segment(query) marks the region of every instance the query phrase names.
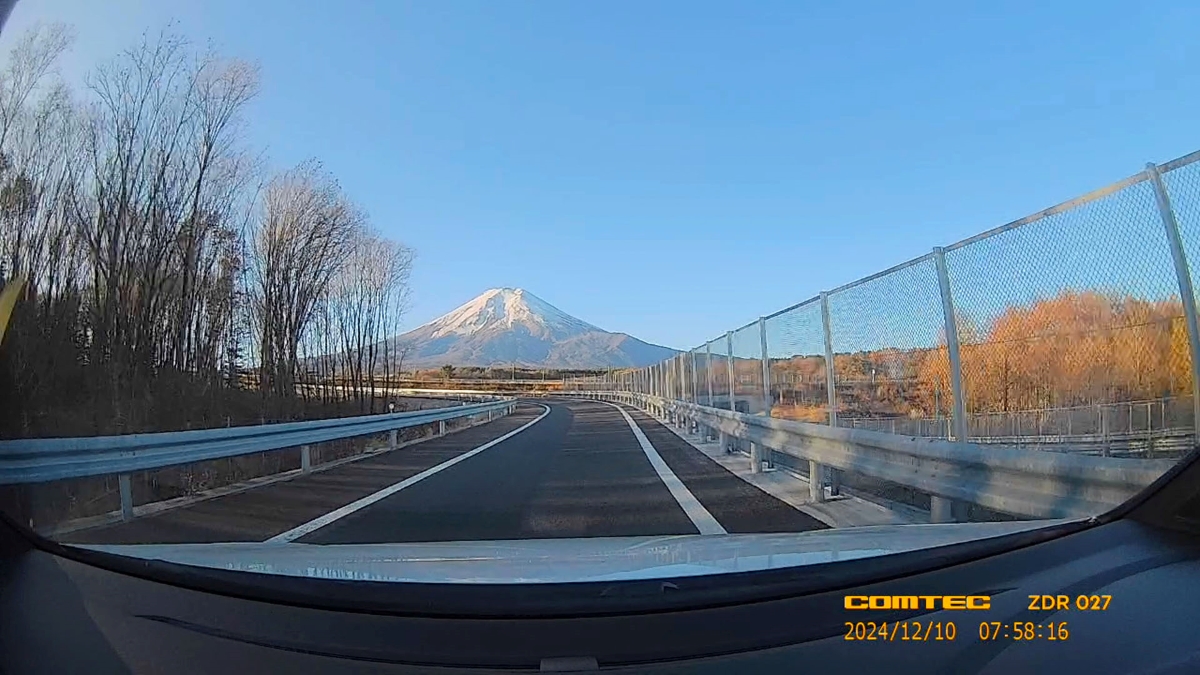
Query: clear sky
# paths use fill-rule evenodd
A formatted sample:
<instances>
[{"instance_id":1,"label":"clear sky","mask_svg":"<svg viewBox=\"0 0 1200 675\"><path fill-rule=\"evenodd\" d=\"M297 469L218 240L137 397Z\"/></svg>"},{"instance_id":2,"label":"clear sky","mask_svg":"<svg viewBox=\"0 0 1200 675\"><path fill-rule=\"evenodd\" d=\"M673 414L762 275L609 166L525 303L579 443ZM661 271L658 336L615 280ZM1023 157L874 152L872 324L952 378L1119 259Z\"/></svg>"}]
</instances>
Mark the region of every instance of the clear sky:
<instances>
[{"instance_id":1,"label":"clear sky","mask_svg":"<svg viewBox=\"0 0 1200 675\"><path fill-rule=\"evenodd\" d=\"M586 322L684 349L800 300L1135 173L1148 161L1161 162L1200 148L1200 2L1056 2L536 2L229 0L19 0L0 43L4 50L34 20L73 23L78 41L63 70L68 80L172 19L187 36L262 65L263 89L251 112L249 134L280 169L313 155L322 160L383 231L417 249L410 327L416 327L494 286L522 287Z\"/></svg>"}]
</instances>

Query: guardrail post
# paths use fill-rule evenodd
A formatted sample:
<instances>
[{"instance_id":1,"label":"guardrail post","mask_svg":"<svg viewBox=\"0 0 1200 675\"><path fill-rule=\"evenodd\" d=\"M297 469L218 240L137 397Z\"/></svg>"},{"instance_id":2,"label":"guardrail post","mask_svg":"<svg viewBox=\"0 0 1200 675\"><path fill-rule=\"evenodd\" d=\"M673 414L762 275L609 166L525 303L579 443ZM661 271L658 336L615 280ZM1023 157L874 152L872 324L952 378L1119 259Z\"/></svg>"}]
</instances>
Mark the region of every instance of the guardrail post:
<instances>
[{"instance_id":1,"label":"guardrail post","mask_svg":"<svg viewBox=\"0 0 1200 675\"><path fill-rule=\"evenodd\" d=\"M439 421L438 434L440 436L444 436L446 433L446 421L444 420Z\"/></svg>"},{"instance_id":2,"label":"guardrail post","mask_svg":"<svg viewBox=\"0 0 1200 675\"><path fill-rule=\"evenodd\" d=\"M389 449L393 450L397 449L398 445L398 430L394 429L390 430L389 437Z\"/></svg>"},{"instance_id":3,"label":"guardrail post","mask_svg":"<svg viewBox=\"0 0 1200 675\"><path fill-rule=\"evenodd\" d=\"M766 450L760 442L750 442L750 451L751 473L762 473L765 459Z\"/></svg>"},{"instance_id":4,"label":"guardrail post","mask_svg":"<svg viewBox=\"0 0 1200 675\"><path fill-rule=\"evenodd\" d=\"M943 247L935 247L933 252L943 309L944 328L948 352L952 403L952 434L957 442L967 442L967 426L961 376L961 363L956 318ZM931 520L936 523L953 521L955 508L952 501L936 495L931 495Z\"/></svg>"},{"instance_id":5,"label":"guardrail post","mask_svg":"<svg viewBox=\"0 0 1200 675\"><path fill-rule=\"evenodd\" d=\"M303 474L311 473L311 450L309 445L303 445L301 448L301 470Z\"/></svg>"},{"instance_id":6,"label":"guardrail post","mask_svg":"<svg viewBox=\"0 0 1200 675\"><path fill-rule=\"evenodd\" d=\"M1190 271L1178 224L1160 171L1155 163L1147 163L1146 172L1150 178L1155 192L1159 212L1165 228L1172 257L1186 321L1192 370L1193 426L1196 441L1200 443L1200 327L1198 323L1196 303Z\"/></svg>"},{"instance_id":7,"label":"guardrail post","mask_svg":"<svg viewBox=\"0 0 1200 675\"><path fill-rule=\"evenodd\" d=\"M931 495L930 518L932 523L944 523L953 522L953 507L952 500L934 495Z\"/></svg>"},{"instance_id":8,"label":"guardrail post","mask_svg":"<svg viewBox=\"0 0 1200 675\"><path fill-rule=\"evenodd\" d=\"M118 480L120 503L121 517L124 522L130 520L134 517L133 510L133 506L131 482L131 475L127 473L118 474Z\"/></svg>"}]
</instances>

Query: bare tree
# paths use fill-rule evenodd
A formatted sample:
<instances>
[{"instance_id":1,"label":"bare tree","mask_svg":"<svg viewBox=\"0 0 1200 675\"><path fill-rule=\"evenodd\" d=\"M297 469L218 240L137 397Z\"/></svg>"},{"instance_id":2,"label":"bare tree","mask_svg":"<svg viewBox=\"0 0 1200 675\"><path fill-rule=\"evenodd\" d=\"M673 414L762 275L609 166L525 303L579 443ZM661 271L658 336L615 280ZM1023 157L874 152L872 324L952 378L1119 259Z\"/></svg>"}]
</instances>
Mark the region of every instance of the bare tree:
<instances>
[{"instance_id":1,"label":"bare tree","mask_svg":"<svg viewBox=\"0 0 1200 675\"><path fill-rule=\"evenodd\" d=\"M254 300L259 342L259 356L263 389L289 397L295 390L300 345L310 329L330 282L345 264L351 252L355 235L362 226L362 215L343 195L337 183L315 162L310 161L273 179L266 189L259 222L253 238L255 295Z\"/></svg>"},{"instance_id":2,"label":"bare tree","mask_svg":"<svg viewBox=\"0 0 1200 675\"><path fill-rule=\"evenodd\" d=\"M407 306L409 277L413 257L411 251L402 245L382 238L376 233L365 228L359 231L352 244L346 267L334 280L330 299L336 319L340 340L342 370L346 382L356 399L365 404L365 412L374 412L376 393L376 376L379 371L389 372L391 352L387 338L393 334Z\"/></svg>"},{"instance_id":3,"label":"bare tree","mask_svg":"<svg viewBox=\"0 0 1200 675\"><path fill-rule=\"evenodd\" d=\"M293 401L299 395L333 403L345 397L336 380L351 345L356 396L371 395L376 369L390 370L395 351L384 339L397 329L407 295L411 251L367 230L365 215L345 197L335 180L313 160L261 183L263 159L244 144L244 115L260 84L255 66L194 48L169 30L144 35L140 42L92 70L78 96L55 78L55 61L71 43L70 31L62 26L37 27L21 39L0 68L0 283L16 274L29 280L0 359L0 373L14 382L0 389L0 409L20 411L0 421L0 434L32 434L81 409L78 432L105 433L190 425L201 403L226 404L224 396L259 378L261 420L269 400ZM353 324L338 325L351 308Z\"/></svg>"},{"instance_id":4,"label":"bare tree","mask_svg":"<svg viewBox=\"0 0 1200 675\"><path fill-rule=\"evenodd\" d=\"M62 23L45 26L38 24L24 34L10 54L7 65L0 80L0 148L6 143L9 131L18 124L25 112L28 100L42 83L60 56L68 49L74 38L72 31Z\"/></svg>"}]
</instances>

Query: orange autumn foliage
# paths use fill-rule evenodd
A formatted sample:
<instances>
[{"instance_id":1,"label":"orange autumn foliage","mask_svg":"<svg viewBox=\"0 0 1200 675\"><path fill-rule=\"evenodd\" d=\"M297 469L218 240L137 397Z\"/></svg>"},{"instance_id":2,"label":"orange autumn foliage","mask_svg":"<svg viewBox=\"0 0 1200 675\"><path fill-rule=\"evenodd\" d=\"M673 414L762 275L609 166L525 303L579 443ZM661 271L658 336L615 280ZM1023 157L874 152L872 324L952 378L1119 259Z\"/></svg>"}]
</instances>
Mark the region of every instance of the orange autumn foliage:
<instances>
[{"instance_id":1,"label":"orange autumn foliage","mask_svg":"<svg viewBox=\"0 0 1200 675\"><path fill-rule=\"evenodd\" d=\"M1007 308L987 326L959 325L965 403L969 412L1011 411L1185 395L1190 392L1191 364L1181 303L1176 299L1152 301L1091 291L1067 292L1023 306ZM853 416L904 416L924 417L950 413L949 356L943 340L941 346L928 349L887 349L834 355L839 414ZM773 377L787 402L818 404L824 400L825 364L821 356L799 356L772 362Z\"/></svg>"}]
</instances>

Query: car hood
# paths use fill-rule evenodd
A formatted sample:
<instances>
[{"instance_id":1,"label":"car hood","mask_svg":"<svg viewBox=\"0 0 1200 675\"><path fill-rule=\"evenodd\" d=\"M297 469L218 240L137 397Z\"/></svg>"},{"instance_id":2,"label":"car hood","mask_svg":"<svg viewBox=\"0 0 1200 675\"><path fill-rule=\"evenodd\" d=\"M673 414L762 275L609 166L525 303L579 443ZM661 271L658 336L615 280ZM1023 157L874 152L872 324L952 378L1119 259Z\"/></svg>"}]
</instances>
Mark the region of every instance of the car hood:
<instances>
[{"instance_id":1,"label":"car hood","mask_svg":"<svg viewBox=\"0 0 1200 675\"><path fill-rule=\"evenodd\" d=\"M1068 520L1040 520L1019 522L891 525L821 530L799 533L655 536L563 539L326 545L291 543L245 543L86 545L81 548L139 558L235 571L343 580L436 583L550 583L668 578L775 569L885 555L1006 535L1072 521Z\"/></svg>"}]
</instances>

